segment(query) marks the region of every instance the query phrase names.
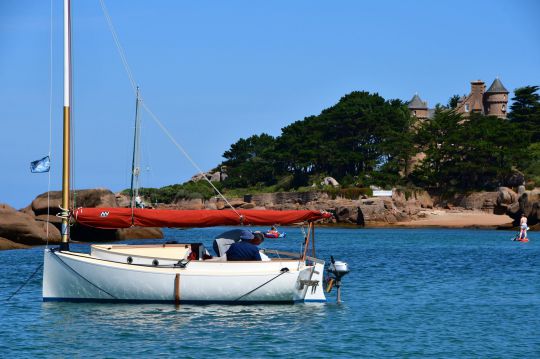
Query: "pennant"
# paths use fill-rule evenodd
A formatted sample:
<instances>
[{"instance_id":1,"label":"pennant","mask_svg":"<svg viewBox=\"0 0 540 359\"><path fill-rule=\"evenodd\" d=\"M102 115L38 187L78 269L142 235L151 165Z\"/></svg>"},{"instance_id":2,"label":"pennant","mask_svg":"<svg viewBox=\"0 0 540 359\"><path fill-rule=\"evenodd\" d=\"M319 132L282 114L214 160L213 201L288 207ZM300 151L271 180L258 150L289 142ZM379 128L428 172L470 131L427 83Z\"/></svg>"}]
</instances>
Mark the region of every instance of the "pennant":
<instances>
[{"instance_id":1,"label":"pennant","mask_svg":"<svg viewBox=\"0 0 540 359\"><path fill-rule=\"evenodd\" d=\"M39 173L48 172L50 169L50 156L46 156L42 158L42 159L34 161L30 163L30 169L32 173Z\"/></svg>"}]
</instances>

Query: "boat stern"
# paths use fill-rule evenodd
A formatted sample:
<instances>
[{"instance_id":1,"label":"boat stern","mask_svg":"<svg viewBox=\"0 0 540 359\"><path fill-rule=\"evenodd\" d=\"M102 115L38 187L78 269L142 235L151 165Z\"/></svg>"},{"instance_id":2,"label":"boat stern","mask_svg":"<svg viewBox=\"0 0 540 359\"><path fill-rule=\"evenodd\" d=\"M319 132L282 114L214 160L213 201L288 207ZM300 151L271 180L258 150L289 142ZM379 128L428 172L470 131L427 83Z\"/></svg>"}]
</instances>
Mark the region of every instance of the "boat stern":
<instances>
[{"instance_id":1,"label":"boat stern","mask_svg":"<svg viewBox=\"0 0 540 359\"><path fill-rule=\"evenodd\" d=\"M301 301L305 303L323 303L327 301L324 291L324 284L323 280L324 272L324 261L315 258L307 260L313 265L307 267L299 273L297 295L301 298L297 301Z\"/></svg>"}]
</instances>

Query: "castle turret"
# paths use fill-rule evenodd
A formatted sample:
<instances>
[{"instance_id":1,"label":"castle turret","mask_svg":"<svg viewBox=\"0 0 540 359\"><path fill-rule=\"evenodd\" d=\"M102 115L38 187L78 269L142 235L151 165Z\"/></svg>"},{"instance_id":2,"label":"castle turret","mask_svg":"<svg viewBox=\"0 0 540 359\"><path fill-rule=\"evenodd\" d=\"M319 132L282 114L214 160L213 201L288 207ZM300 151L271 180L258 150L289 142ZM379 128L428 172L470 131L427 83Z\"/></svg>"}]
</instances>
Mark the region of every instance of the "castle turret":
<instances>
[{"instance_id":1,"label":"castle turret","mask_svg":"<svg viewBox=\"0 0 540 359\"><path fill-rule=\"evenodd\" d=\"M469 99L470 111L473 112L478 112L482 113L484 109L483 108L483 97L485 89L485 83L479 79L475 81L471 81L471 91Z\"/></svg>"},{"instance_id":2,"label":"castle turret","mask_svg":"<svg viewBox=\"0 0 540 359\"><path fill-rule=\"evenodd\" d=\"M416 118L421 119L423 120L428 118L428 109L427 102L421 100L421 98L417 95L419 94L415 94L408 104L408 107L411 112Z\"/></svg>"},{"instance_id":3,"label":"castle turret","mask_svg":"<svg viewBox=\"0 0 540 359\"><path fill-rule=\"evenodd\" d=\"M495 116L502 118L506 118L507 114L508 95L509 93L500 80L496 78L491 85L484 95L484 102L485 114Z\"/></svg>"}]
</instances>

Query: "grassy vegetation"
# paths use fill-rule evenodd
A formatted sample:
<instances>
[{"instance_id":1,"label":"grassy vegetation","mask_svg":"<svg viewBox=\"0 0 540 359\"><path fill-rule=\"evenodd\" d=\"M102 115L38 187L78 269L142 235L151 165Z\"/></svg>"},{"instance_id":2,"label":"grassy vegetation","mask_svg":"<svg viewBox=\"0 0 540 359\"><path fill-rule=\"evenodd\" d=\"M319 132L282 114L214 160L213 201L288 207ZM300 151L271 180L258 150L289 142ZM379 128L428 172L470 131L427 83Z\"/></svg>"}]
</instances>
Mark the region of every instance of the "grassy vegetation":
<instances>
[{"instance_id":1,"label":"grassy vegetation","mask_svg":"<svg viewBox=\"0 0 540 359\"><path fill-rule=\"evenodd\" d=\"M201 181L197 182L187 182L183 184L176 184L158 188L139 188L139 194L147 200L151 201L153 203L173 203L179 200L202 199L206 200L209 199L215 195L214 189L206 181ZM129 195L129 189L122 191L123 194ZM220 183L213 183L220 190Z\"/></svg>"}]
</instances>

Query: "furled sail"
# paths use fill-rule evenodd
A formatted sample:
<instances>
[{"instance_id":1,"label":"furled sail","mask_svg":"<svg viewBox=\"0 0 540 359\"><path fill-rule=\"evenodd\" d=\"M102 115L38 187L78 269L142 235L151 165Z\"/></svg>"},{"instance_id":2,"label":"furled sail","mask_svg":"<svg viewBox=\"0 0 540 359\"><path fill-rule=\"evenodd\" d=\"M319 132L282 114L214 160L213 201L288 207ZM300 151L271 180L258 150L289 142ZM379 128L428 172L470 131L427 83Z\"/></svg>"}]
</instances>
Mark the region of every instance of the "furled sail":
<instances>
[{"instance_id":1,"label":"furled sail","mask_svg":"<svg viewBox=\"0 0 540 359\"><path fill-rule=\"evenodd\" d=\"M133 226L150 227L168 227L172 228L193 227L207 227L227 225L272 225L276 224L285 225L306 222L310 222L325 218L330 218L331 214L325 212L309 210L288 210L284 211L272 210L239 210L235 211L229 210L169 210L132 208L79 208L74 211L74 216L77 222L84 225L103 229L126 228Z\"/></svg>"}]
</instances>

